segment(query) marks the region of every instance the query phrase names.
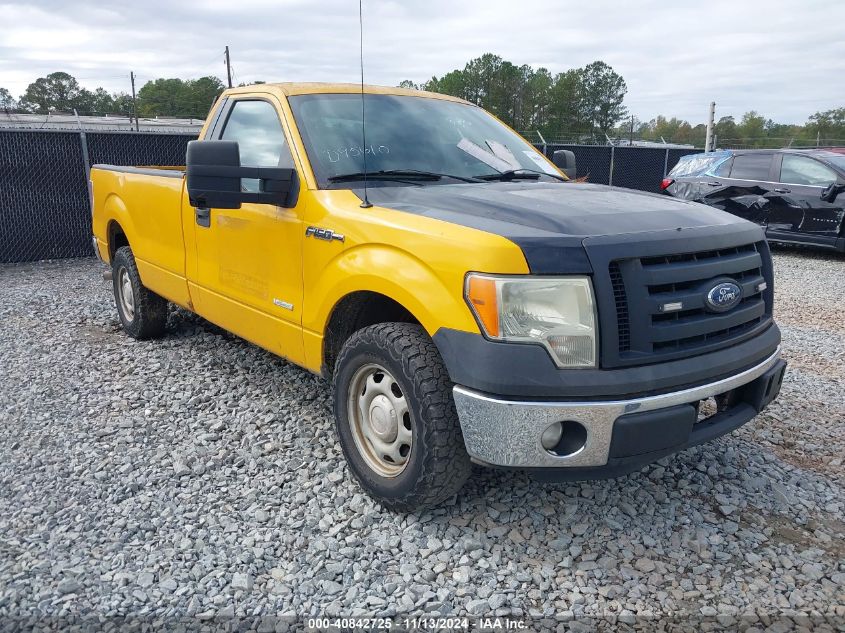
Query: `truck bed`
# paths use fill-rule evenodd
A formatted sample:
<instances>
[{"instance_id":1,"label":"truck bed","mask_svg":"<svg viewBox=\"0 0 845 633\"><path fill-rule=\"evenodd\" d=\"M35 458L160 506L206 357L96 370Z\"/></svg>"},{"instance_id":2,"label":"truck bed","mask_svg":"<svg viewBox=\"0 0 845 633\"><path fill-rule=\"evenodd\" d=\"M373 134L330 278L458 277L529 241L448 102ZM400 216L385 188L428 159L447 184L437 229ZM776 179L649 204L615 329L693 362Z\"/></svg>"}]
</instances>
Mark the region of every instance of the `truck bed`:
<instances>
[{"instance_id":1,"label":"truck bed","mask_svg":"<svg viewBox=\"0 0 845 633\"><path fill-rule=\"evenodd\" d=\"M146 166L140 167L105 165L93 165L91 172L93 211L93 232L98 241L101 255L108 260L111 255L105 245L111 242L108 238L113 223L117 223L131 243L141 277L147 286L172 301L184 305L187 300L185 244L182 222L182 205L187 203L184 188L185 167L181 166Z\"/></svg>"}]
</instances>

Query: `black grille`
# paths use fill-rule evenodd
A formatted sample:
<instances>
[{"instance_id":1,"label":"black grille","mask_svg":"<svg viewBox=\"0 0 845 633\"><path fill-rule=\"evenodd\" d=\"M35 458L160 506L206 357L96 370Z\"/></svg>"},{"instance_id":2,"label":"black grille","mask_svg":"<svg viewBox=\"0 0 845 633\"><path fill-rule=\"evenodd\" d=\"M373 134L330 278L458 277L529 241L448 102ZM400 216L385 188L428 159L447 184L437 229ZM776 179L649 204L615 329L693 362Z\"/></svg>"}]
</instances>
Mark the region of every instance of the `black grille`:
<instances>
[{"instance_id":1,"label":"black grille","mask_svg":"<svg viewBox=\"0 0 845 633\"><path fill-rule=\"evenodd\" d=\"M630 326L628 314L628 305L625 287L620 268L618 262L613 261L609 267L609 271L614 295L614 299L616 307L618 332L618 343L620 352L628 351L630 348Z\"/></svg>"},{"instance_id":2,"label":"black grille","mask_svg":"<svg viewBox=\"0 0 845 633\"><path fill-rule=\"evenodd\" d=\"M702 353L737 342L767 326L771 318L771 281L768 249L764 241L723 249L615 260L610 262L608 270L614 297L618 330L618 358L622 361L654 362ZM742 289L742 300L728 312L716 313L707 309L705 301L707 290L720 280L736 282Z\"/></svg>"}]
</instances>

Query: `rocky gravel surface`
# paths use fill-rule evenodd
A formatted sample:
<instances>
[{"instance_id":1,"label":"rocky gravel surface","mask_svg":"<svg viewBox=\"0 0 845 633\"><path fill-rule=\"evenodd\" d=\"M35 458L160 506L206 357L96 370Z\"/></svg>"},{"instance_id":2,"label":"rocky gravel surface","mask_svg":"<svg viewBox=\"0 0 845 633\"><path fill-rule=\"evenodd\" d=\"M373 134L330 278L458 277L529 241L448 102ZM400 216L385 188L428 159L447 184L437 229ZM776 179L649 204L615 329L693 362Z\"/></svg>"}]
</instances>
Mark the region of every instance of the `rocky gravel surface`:
<instances>
[{"instance_id":1,"label":"rocky gravel surface","mask_svg":"<svg viewBox=\"0 0 845 633\"><path fill-rule=\"evenodd\" d=\"M105 623L127 617L204 623L213 628L237 619L265 632L279 626L278 615L495 615L531 618L534 625L583 630L593 618L620 626L670 617L707 627L744 628L756 631L833 630L845 620L845 302L845 258L805 251L776 250L777 310L790 369L781 397L766 412L734 434L676 455L627 478L578 484L537 484L523 474L478 470L458 498L432 512L408 515L388 514L366 497L349 476L333 433L329 387L325 382L183 311L172 311L166 339L137 343L120 331L109 285L100 279L101 265L91 259L0 267L0 622L46 622L92 616Z\"/></svg>"}]
</instances>

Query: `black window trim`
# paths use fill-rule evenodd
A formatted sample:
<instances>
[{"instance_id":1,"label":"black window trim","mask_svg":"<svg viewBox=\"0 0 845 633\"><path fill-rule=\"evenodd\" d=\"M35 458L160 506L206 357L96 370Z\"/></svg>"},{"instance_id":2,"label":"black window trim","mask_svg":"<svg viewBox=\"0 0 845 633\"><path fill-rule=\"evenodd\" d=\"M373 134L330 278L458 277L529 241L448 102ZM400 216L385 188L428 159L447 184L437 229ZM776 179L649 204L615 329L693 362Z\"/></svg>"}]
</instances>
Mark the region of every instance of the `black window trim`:
<instances>
[{"instance_id":1,"label":"black window trim","mask_svg":"<svg viewBox=\"0 0 845 633\"><path fill-rule=\"evenodd\" d=\"M227 99L224 105L225 112L221 111L221 115L215 123L213 140L222 140L222 134L224 133L232 112L236 103L251 101L262 101L271 106L277 118L284 142L284 145L288 152L290 157L292 167L298 171L295 157L291 144L286 133L284 119L279 114L277 107L271 99L264 97L250 95L239 98L235 96Z\"/></svg>"},{"instance_id":2,"label":"black window trim","mask_svg":"<svg viewBox=\"0 0 845 633\"><path fill-rule=\"evenodd\" d=\"M220 104L216 107L212 121L208 129L204 139L212 139L217 140L217 132L220 121L224 113L228 113L230 99L228 97L224 97L220 100Z\"/></svg>"},{"instance_id":3,"label":"black window trim","mask_svg":"<svg viewBox=\"0 0 845 633\"><path fill-rule=\"evenodd\" d=\"M781 152L777 154L776 161L777 167L775 174L777 184L781 184L798 187L809 187L822 190L826 188L826 185L814 185L803 183L795 183L785 182L780 180L783 157L787 155L808 159L817 162L832 172L836 178L835 182L840 182L841 178L836 169L822 161L811 155L794 152Z\"/></svg>"}]
</instances>

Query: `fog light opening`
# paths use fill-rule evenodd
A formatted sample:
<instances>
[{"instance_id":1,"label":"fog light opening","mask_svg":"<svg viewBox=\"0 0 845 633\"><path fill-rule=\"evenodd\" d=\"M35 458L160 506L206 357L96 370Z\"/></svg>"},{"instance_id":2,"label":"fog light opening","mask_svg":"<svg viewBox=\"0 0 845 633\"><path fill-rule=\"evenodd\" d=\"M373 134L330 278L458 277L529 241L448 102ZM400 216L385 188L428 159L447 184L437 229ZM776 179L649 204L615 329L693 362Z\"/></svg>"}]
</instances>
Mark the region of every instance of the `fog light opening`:
<instances>
[{"instance_id":1,"label":"fog light opening","mask_svg":"<svg viewBox=\"0 0 845 633\"><path fill-rule=\"evenodd\" d=\"M571 456L583 449L587 441L587 430L584 425L576 421L569 420L554 423L545 429L541 437L541 443L544 449L553 455L561 457Z\"/></svg>"},{"instance_id":2,"label":"fog light opening","mask_svg":"<svg viewBox=\"0 0 845 633\"><path fill-rule=\"evenodd\" d=\"M555 422L547 427L543 432L541 438L541 443L544 449L551 452L556 448L561 439L563 431L562 424L559 422Z\"/></svg>"}]
</instances>

